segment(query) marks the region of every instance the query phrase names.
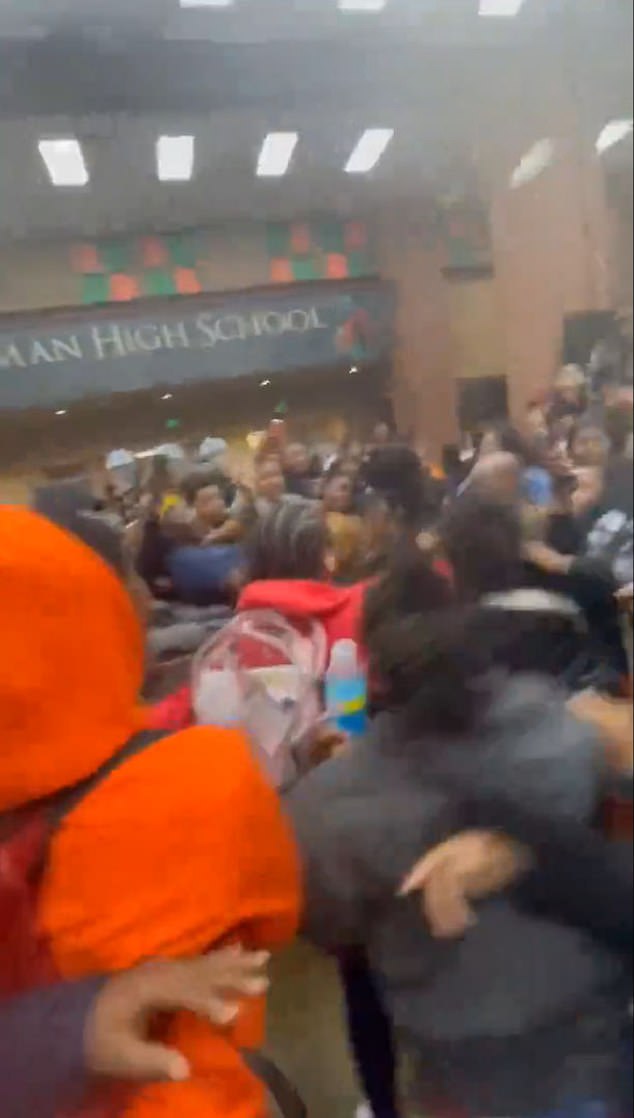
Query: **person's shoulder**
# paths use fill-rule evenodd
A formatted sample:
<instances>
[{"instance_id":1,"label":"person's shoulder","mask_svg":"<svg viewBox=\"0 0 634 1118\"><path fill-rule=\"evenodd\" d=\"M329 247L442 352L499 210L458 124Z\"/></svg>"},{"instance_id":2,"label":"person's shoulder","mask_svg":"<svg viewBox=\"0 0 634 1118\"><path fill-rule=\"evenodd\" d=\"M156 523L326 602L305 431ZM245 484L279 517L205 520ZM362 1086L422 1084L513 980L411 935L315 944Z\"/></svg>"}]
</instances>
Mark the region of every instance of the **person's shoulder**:
<instances>
[{"instance_id":1,"label":"person's shoulder","mask_svg":"<svg viewBox=\"0 0 634 1118\"><path fill-rule=\"evenodd\" d=\"M232 800L237 807L254 794L266 797L268 788L246 736L238 730L207 726L195 726L158 737L144 749L123 762L89 793L73 812L71 821L82 827L89 822L93 826L114 827L125 822L131 816L143 820L146 828L171 818L174 822L180 813L191 822L195 816L208 813L215 804Z\"/></svg>"}]
</instances>

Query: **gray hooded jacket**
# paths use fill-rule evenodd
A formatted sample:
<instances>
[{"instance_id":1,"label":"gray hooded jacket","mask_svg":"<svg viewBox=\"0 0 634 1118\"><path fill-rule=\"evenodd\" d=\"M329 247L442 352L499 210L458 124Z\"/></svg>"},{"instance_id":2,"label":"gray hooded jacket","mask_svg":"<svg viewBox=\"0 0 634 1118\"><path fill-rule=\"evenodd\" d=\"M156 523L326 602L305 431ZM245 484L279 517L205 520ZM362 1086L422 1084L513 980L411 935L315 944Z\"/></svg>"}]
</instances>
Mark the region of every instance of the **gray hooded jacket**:
<instances>
[{"instance_id":1,"label":"gray hooded jacket","mask_svg":"<svg viewBox=\"0 0 634 1118\"><path fill-rule=\"evenodd\" d=\"M477 923L460 942L434 941L423 924L419 898L401 900L396 896L403 877L424 852L460 827L456 806L463 797L501 797L548 815L588 821L596 808L601 778L600 746L593 731L568 715L561 693L546 680L518 676L503 686L480 733L471 740L410 740L399 715L379 716L367 738L299 783L288 801L305 866L306 934L320 945L331 949L346 944L364 944L384 991L392 1020L429 1069L435 1059L448 1070L453 1085L463 1076L463 1106L474 1099L474 1079L482 1078L482 1062L504 1064L506 1085L499 1096L487 1080L483 1113L526 1113L553 1102L552 1080L560 1081L570 1054L587 1047L587 1039L573 1036L587 1012L600 1014L602 1033L614 1006L614 1028L621 1009L612 993L620 978L620 963L580 932L519 911L510 898L501 897L481 905ZM603 1059L601 1072L578 1089L603 1098ZM517 1067L513 1067L511 1039L516 1039ZM613 1052L613 1035L605 1042L605 1054ZM518 1042L533 1038L528 1054Z\"/></svg>"}]
</instances>

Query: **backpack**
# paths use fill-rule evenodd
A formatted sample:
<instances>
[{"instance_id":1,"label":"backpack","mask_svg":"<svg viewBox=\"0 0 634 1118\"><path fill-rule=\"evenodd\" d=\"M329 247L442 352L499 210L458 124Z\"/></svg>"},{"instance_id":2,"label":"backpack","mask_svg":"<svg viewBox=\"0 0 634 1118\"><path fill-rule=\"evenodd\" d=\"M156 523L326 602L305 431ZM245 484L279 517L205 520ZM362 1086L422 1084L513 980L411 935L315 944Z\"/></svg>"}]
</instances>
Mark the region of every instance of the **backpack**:
<instances>
[{"instance_id":1,"label":"backpack","mask_svg":"<svg viewBox=\"0 0 634 1118\"><path fill-rule=\"evenodd\" d=\"M50 843L58 827L81 801L124 762L153 745L171 732L151 730L135 734L127 744L94 773L76 785L27 807L0 816L0 999L53 983L60 979L48 942L38 927L38 897ZM263 1053L249 1052L243 1054L246 1065L263 1083L283 1118L306 1118L306 1110L299 1096L280 1070ZM134 1086L116 1083L103 1084L89 1091L80 1103L70 1108L55 1111L60 1118L119 1118Z\"/></svg>"},{"instance_id":2,"label":"backpack","mask_svg":"<svg viewBox=\"0 0 634 1118\"><path fill-rule=\"evenodd\" d=\"M39 891L46 864L50 843L57 829L74 808L111 773L129 758L141 752L166 735L153 731L135 734L123 748L87 779L68 789L23 808L0 817L0 998L22 993L39 986L48 985L60 979L47 938L40 930L38 920ZM116 1083L91 1090L82 1102L64 1113L82 1118L114 1118L120 1114L130 1088Z\"/></svg>"},{"instance_id":3,"label":"backpack","mask_svg":"<svg viewBox=\"0 0 634 1118\"><path fill-rule=\"evenodd\" d=\"M304 744L322 714L321 683L326 667L327 647L325 632L319 623L313 621L301 631L275 611L255 610L238 614L200 649L193 663L192 694L194 712L197 723L241 727L247 734L266 775L276 788L280 788L296 778L303 769Z\"/></svg>"}]
</instances>

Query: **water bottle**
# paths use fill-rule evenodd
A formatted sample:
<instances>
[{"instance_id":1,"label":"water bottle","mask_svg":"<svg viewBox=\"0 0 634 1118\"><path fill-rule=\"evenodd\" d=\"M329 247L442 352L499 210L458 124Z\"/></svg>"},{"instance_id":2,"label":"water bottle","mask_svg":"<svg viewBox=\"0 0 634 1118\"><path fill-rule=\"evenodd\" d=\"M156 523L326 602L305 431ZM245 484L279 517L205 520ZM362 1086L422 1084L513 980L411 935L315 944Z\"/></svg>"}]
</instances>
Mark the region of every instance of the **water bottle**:
<instances>
[{"instance_id":1,"label":"water bottle","mask_svg":"<svg viewBox=\"0 0 634 1118\"><path fill-rule=\"evenodd\" d=\"M367 682L365 672L360 663L357 645L352 639L336 641L332 649L330 661L325 680L325 690L326 706L330 721L343 733L351 737L360 735L365 732L367 720Z\"/></svg>"}]
</instances>

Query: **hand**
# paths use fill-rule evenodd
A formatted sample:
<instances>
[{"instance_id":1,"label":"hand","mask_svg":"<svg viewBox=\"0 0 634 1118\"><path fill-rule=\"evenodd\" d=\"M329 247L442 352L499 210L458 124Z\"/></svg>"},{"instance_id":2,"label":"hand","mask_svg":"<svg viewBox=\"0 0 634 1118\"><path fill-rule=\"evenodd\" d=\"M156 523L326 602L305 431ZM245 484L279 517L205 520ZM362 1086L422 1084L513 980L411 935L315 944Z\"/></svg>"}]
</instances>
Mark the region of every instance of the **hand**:
<instances>
[{"instance_id":1,"label":"hand","mask_svg":"<svg viewBox=\"0 0 634 1118\"><path fill-rule=\"evenodd\" d=\"M509 839L493 832L469 831L455 836L438 846L417 863L401 887L400 896L407 896L415 892L421 892L423 914L433 935L437 938L447 939L460 937L476 922L476 916L470 903L501 891L517 878L527 866L527 856L522 848Z\"/></svg>"},{"instance_id":2,"label":"hand","mask_svg":"<svg viewBox=\"0 0 634 1118\"><path fill-rule=\"evenodd\" d=\"M631 613L633 609L634 601L634 583L630 583L629 585L623 587L616 592L616 599L621 608Z\"/></svg>"},{"instance_id":3,"label":"hand","mask_svg":"<svg viewBox=\"0 0 634 1118\"><path fill-rule=\"evenodd\" d=\"M158 1013L185 1010L208 1019L217 1027L229 1027L239 1014L239 999L261 996L269 989L266 968L270 956L266 953L248 953L238 946L215 951L206 956L189 960L154 962L109 978L97 996L87 1022L84 1036L86 1067L92 1074L135 1081L171 1080L178 1081L186 1080L190 1073L188 1062L180 1053L148 1039L152 1018Z\"/></svg>"},{"instance_id":4,"label":"hand","mask_svg":"<svg viewBox=\"0 0 634 1118\"><path fill-rule=\"evenodd\" d=\"M527 541L523 546L523 555L526 560L548 574L568 574L573 562L573 557L562 555L542 542L536 541Z\"/></svg>"},{"instance_id":5,"label":"hand","mask_svg":"<svg viewBox=\"0 0 634 1118\"><path fill-rule=\"evenodd\" d=\"M631 699L613 699L593 691L584 691L568 701L567 706L571 713L580 720L590 723L601 737L606 751L606 759L611 768L619 773L628 774L632 772L634 761L633 748L634 710Z\"/></svg>"},{"instance_id":6,"label":"hand","mask_svg":"<svg viewBox=\"0 0 634 1118\"><path fill-rule=\"evenodd\" d=\"M330 723L322 723L315 730L311 738L309 755L311 767L315 767L343 752L349 743L346 735Z\"/></svg>"}]
</instances>

